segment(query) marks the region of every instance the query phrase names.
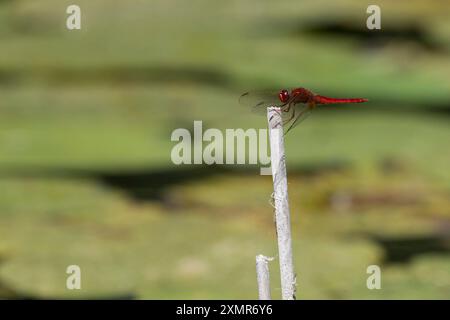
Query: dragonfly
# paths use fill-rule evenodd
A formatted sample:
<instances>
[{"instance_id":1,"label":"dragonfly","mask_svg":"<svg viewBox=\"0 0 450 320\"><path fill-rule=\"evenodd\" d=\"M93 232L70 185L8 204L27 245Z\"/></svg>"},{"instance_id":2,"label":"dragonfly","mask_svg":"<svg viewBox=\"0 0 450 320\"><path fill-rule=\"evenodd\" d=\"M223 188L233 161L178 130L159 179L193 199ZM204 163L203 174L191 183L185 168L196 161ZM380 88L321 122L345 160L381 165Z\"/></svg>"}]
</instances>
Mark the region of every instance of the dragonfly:
<instances>
[{"instance_id":1,"label":"dragonfly","mask_svg":"<svg viewBox=\"0 0 450 320\"><path fill-rule=\"evenodd\" d=\"M332 98L316 94L306 88L300 87L299 88L289 89L283 89L275 91L261 91L247 92L241 95L239 99L240 104L246 106L250 107L257 112L266 112L267 107L279 107L282 115L283 127L287 127L286 134L306 118L317 105L339 104L360 103L367 102L369 99L361 98Z\"/></svg>"}]
</instances>

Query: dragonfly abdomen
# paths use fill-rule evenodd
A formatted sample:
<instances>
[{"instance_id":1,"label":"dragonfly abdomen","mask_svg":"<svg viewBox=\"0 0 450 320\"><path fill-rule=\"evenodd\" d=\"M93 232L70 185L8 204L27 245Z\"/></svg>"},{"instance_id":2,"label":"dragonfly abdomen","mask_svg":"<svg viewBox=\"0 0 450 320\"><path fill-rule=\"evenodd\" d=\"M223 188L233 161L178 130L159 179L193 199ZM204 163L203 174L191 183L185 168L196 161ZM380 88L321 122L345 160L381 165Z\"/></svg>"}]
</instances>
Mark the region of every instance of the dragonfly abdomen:
<instances>
[{"instance_id":1,"label":"dragonfly abdomen","mask_svg":"<svg viewBox=\"0 0 450 320\"><path fill-rule=\"evenodd\" d=\"M314 97L314 101L319 104L335 104L354 103L361 103L366 102L369 100L362 98L332 98L319 95L315 95Z\"/></svg>"}]
</instances>

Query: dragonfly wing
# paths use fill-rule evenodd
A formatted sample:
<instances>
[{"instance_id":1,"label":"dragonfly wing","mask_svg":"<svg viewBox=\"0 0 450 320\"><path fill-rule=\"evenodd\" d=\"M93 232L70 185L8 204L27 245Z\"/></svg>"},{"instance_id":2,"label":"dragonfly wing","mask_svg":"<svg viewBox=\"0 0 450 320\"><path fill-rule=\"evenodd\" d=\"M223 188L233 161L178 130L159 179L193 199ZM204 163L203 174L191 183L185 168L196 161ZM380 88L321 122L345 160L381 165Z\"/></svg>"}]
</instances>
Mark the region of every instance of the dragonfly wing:
<instances>
[{"instance_id":1,"label":"dragonfly wing","mask_svg":"<svg viewBox=\"0 0 450 320\"><path fill-rule=\"evenodd\" d=\"M250 107L253 112L263 114L267 114L267 108L271 106L278 107L281 109L281 115L284 128L287 128L284 133L286 134L304 120L309 115L312 108L309 104L299 103L295 103L296 96L293 95L290 100L284 103L279 100L278 95L279 91L272 91L263 90L259 91L246 92L240 96L239 103L244 106Z\"/></svg>"},{"instance_id":2,"label":"dragonfly wing","mask_svg":"<svg viewBox=\"0 0 450 320\"><path fill-rule=\"evenodd\" d=\"M262 114L266 114L267 110L266 109L271 106L276 106L280 107L284 104L278 99L278 91L266 91L260 90L262 91L257 91L247 92L241 95L239 99L239 103L244 106L251 108L252 112Z\"/></svg>"}]
</instances>

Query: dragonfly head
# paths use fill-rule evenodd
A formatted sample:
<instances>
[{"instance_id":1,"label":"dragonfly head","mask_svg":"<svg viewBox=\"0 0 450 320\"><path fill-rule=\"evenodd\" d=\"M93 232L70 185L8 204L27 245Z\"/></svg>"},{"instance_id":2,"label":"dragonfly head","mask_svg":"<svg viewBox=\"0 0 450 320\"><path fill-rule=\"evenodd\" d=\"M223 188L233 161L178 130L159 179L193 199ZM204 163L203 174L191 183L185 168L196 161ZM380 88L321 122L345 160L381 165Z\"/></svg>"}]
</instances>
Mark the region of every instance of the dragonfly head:
<instances>
[{"instance_id":1,"label":"dragonfly head","mask_svg":"<svg viewBox=\"0 0 450 320\"><path fill-rule=\"evenodd\" d=\"M279 99L282 103L285 103L289 101L290 97L290 95L288 91L286 90L281 90L278 95Z\"/></svg>"}]
</instances>

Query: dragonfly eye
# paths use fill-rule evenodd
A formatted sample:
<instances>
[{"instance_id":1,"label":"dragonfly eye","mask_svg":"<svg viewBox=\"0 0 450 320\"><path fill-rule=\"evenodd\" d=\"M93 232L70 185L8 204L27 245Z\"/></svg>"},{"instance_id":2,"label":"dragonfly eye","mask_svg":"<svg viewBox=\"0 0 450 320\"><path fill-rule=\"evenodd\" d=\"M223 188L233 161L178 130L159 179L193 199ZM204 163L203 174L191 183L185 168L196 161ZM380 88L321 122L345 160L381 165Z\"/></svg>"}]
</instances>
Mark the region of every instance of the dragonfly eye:
<instances>
[{"instance_id":1,"label":"dragonfly eye","mask_svg":"<svg viewBox=\"0 0 450 320\"><path fill-rule=\"evenodd\" d=\"M286 103L290 98L289 92L286 90L281 90L279 94L279 99L282 103Z\"/></svg>"}]
</instances>

